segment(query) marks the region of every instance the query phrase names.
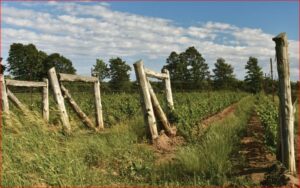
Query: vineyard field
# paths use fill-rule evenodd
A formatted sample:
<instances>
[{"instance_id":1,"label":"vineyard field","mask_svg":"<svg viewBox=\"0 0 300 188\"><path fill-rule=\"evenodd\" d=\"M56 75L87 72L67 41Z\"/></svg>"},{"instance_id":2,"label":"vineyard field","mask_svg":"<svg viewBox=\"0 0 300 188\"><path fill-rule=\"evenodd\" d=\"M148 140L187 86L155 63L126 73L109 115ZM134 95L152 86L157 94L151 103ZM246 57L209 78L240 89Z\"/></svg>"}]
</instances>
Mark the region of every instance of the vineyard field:
<instances>
[{"instance_id":1,"label":"vineyard field","mask_svg":"<svg viewBox=\"0 0 300 188\"><path fill-rule=\"evenodd\" d=\"M178 126L188 126L193 125L202 120L218 112L231 104L236 102L246 95L246 93L240 92L239 93L227 91L220 92L206 92L174 93L175 112L171 114L174 120L172 121L177 121ZM106 127L110 127L116 124L138 116L142 116L141 110L140 97L138 93L129 94L123 93L117 94L106 94L101 96L103 111L104 123ZM91 92L74 92L74 94L71 93L74 99L84 112L95 122L95 114L94 97ZM41 94L37 93L29 94L31 93L16 93L16 96L33 110L41 114L42 112ZM52 95L50 93L50 124L57 125L59 124L59 113ZM70 112L70 119L77 128L83 126L77 118L76 115L66 100L65 103L69 114ZM158 94L158 97L161 104L165 111L167 111L166 103L163 94ZM11 104L10 106L15 107Z\"/></svg>"},{"instance_id":2,"label":"vineyard field","mask_svg":"<svg viewBox=\"0 0 300 188\"><path fill-rule=\"evenodd\" d=\"M61 132L59 120L54 101L50 100L51 117L49 125L39 119L41 115L39 97L37 93L32 95L20 93L15 94L27 105L34 104L30 107L37 113L24 115L11 105L11 118L4 117L3 135L3 168L4 172L3 185L7 186L22 185L84 185L88 184L97 185L162 185L166 184L175 185L189 185L210 184L199 175L194 177L193 172L182 153L194 155L201 150L215 153L210 160L214 161L213 156L221 155L227 161L233 146L224 150L220 150L226 143L221 144L212 139L214 134L220 134L223 126L228 126L227 132L221 140L236 141L237 137L232 140L226 137L240 132L246 121L253 99L244 93L221 91L223 92L185 93L174 93L175 111L171 115L173 119L173 124L179 129L179 135L188 137L191 129L204 119L235 103L237 104L236 115L232 115L217 123L216 128L209 130L206 136L204 134L202 142L197 145L186 138L185 144L176 148L174 155L178 156L177 162L167 166L156 162L160 157L156 150L148 143L145 132L146 128L144 124L139 101L139 94L118 94L102 96L105 125L106 129L102 133L97 133L84 127L68 105L67 106L71 121L72 135L66 136ZM93 96L74 93L74 97L82 108L90 117L94 117L93 110ZM195 178L198 180L187 182L181 179L182 175L175 170L180 164L184 166L188 180ZM220 171L206 171L213 166L208 166L203 170L204 166L196 166L196 172L202 169L206 176L210 173L220 173ZM214 168L221 164L220 168L226 168L220 158L216 158L217 160ZM200 148L208 142L215 146L211 148ZM159 99L165 109L164 97L159 93ZM211 176L211 180L219 185L220 181L216 181L216 176ZM246 105L248 110L241 108ZM204 153L198 157L205 157ZM236 124L229 125L231 121ZM223 181L228 180L224 177ZM199 158L194 160L203 160Z\"/></svg>"}]
</instances>

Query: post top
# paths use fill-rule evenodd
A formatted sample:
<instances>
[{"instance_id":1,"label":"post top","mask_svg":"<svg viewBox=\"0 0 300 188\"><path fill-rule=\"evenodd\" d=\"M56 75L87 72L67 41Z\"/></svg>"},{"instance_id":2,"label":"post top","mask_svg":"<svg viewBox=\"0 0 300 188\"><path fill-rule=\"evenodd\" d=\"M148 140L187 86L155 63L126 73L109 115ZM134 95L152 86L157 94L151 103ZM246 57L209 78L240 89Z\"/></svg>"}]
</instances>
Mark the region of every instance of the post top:
<instances>
[{"instance_id":1,"label":"post top","mask_svg":"<svg viewBox=\"0 0 300 188\"><path fill-rule=\"evenodd\" d=\"M272 40L276 42L283 41L287 41L287 37L286 32L283 32L277 35L277 36L272 39Z\"/></svg>"},{"instance_id":2,"label":"post top","mask_svg":"<svg viewBox=\"0 0 300 188\"><path fill-rule=\"evenodd\" d=\"M143 61L141 59L136 62L132 64L134 65L143 64Z\"/></svg>"}]
</instances>

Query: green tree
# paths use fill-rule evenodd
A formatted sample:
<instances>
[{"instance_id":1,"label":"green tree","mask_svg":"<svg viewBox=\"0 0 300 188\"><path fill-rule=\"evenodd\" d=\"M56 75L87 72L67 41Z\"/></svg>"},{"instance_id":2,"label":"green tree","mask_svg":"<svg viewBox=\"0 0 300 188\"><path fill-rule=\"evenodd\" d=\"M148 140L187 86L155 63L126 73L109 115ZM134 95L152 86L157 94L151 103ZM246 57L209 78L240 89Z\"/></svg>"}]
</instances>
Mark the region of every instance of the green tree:
<instances>
[{"instance_id":1,"label":"green tree","mask_svg":"<svg viewBox=\"0 0 300 188\"><path fill-rule=\"evenodd\" d=\"M104 61L100 59L96 59L96 64L94 65L93 66L92 70L98 73L99 80L101 81L105 79L105 78L109 78L109 69L107 63L106 65Z\"/></svg>"},{"instance_id":2,"label":"green tree","mask_svg":"<svg viewBox=\"0 0 300 188\"><path fill-rule=\"evenodd\" d=\"M10 46L9 55L7 60L9 67L8 65L8 70L14 77L14 79L35 80L40 80L43 70L43 62L47 56L48 55L44 52L36 50L38 49L32 44L24 45L20 43L14 43Z\"/></svg>"},{"instance_id":3,"label":"green tree","mask_svg":"<svg viewBox=\"0 0 300 188\"><path fill-rule=\"evenodd\" d=\"M228 89L233 88L235 80L235 76L233 73L234 69L233 68L230 64L225 63L225 59L221 58L218 58L216 63L213 65L215 65L215 69L213 69L214 74L213 78L214 80L214 84L215 88L220 89Z\"/></svg>"},{"instance_id":4,"label":"green tree","mask_svg":"<svg viewBox=\"0 0 300 188\"><path fill-rule=\"evenodd\" d=\"M208 81L210 77L210 74L208 64L205 63L205 60L195 47L190 47L183 53L182 53L186 62L187 62L189 70L189 79L192 83L194 88L200 88L207 87Z\"/></svg>"},{"instance_id":5,"label":"green tree","mask_svg":"<svg viewBox=\"0 0 300 188\"><path fill-rule=\"evenodd\" d=\"M163 67L169 70L170 76L172 80L172 81L176 82L177 81L188 81L189 75L188 69L188 65L184 58L182 54L178 54L175 52L171 52L170 56L168 57L166 61L167 65Z\"/></svg>"},{"instance_id":6,"label":"green tree","mask_svg":"<svg viewBox=\"0 0 300 188\"><path fill-rule=\"evenodd\" d=\"M8 70L13 77L14 75L14 79L27 80L40 80L44 77L47 77L48 70L54 66L58 72L64 73L68 73L72 74L76 72L76 70L73 66L71 61L63 56L57 53L52 54L48 56L45 52L39 50L32 44L24 45L20 43L13 43L10 47L8 59L7 58L8 64Z\"/></svg>"},{"instance_id":7,"label":"green tree","mask_svg":"<svg viewBox=\"0 0 300 188\"><path fill-rule=\"evenodd\" d=\"M131 67L124 61L120 58L118 57L116 58L111 58L109 61L109 71L111 80L109 81L110 85L110 87L114 90L116 90L129 91L131 86L130 79L130 75Z\"/></svg>"},{"instance_id":8,"label":"green tree","mask_svg":"<svg viewBox=\"0 0 300 188\"><path fill-rule=\"evenodd\" d=\"M206 87L209 82L210 75L208 66L205 62L205 60L195 47L188 47L185 52L178 54L176 52L172 52L169 56L166 61L166 65L163 67L169 70L171 79L173 84L176 87L180 87L181 89L190 88L198 88L205 85Z\"/></svg>"},{"instance_id":9,"label":"green tree","mask_svg":"<svg viewBox=\"0 0 300 188\"><path fill-rule=\"evenodd\" d=\"M245 67L246 71L247 69L247 74L244 79L247 91L254 93L257 93L261 91L262 90L263 78L263 73L261 69L262 68L258 66L258 62L257 58L253 57L249 57L249 59Z\"/></svg>"},{"instance_id":10,"label":"green tree","mask_svg":"<svg viewBox=\"0 0 300 188\"><path fill-rule=\"evenodd\" d=\"M48 70L53 67L55 67L56 71L56 72L61 73L75 74L76 73L76 69L74 68L72 63L71 60L68 59L58 53L54 53L50 55L43 61L43 76L47 76Z\"/></svg>"}]
</instances>

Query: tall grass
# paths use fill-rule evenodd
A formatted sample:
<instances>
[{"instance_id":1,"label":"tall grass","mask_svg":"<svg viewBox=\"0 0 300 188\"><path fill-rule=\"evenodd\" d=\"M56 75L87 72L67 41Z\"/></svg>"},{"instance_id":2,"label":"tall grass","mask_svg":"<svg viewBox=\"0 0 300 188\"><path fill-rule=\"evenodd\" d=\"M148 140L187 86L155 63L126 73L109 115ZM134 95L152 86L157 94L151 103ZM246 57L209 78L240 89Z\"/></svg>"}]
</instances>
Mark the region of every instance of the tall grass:
<instances>
[{"instance_id":1,"label":"tall grass","mask_svg":"<svg viewBox=\"0 0 300 188\"><path fill-rule=\"evenodd\" d=\"M164 182L165 184L178 185L227 185L235 181L230 177L232 166L230 159L230 157L233 151L238 148L241 133L243 132L247 123L250 114L253 108L253 97L246 97L238 103L236 111L224 119L215 123L210 126L210 129L203 138L196 143L190 144L178 151L175 161L164 165L156 171L158 175L152 180L158 184Z\"/></svg>"},{"instance_id":2,"label":"tall grass","mask_svg":"<svg viewBox=\"0 0 300 188\"><path fill-rule=\"evenodd\" d=\"M6 120L3 126L3 138L2 142L3 146L2 183L3 186L15 186L22 185L26 186L37 185L67 185L71 186L80 185L102 185L139 183L147 181L147 174L154 159L153 153L146 144L137 144L139 140L144 140L137 135L144 135L140 131L143 125L142 119L135 119L116 126L109 131L99 134L87 131L74 133L70 136L66 136L54 130L50 130L42 125L33 121L29 121L28 118L22 119L13 115L14 125L9 125ZM19 125L15 124L17 120Z\"/></svg>"},{"instance_id":3,"label":"tall grass","mask_svg":"<svg viewBox=\"0 0 300 188\"><path fill-rule=\"evenodd\" d=\"M190 144L178 152L177 162L167 167L155 166L156 157L152 147L147 143L144 124L140 110L137 110L136 105L140 108L138 104L138 94L133 97L134 102L129 104L130 100L128 94L116 99L102 97L108 102L104 103L108 110L110 105L117 105L107 111L113 116L121 115L120 119L115 120L111 127L100 133L96 133L87 129L83 129L82 125L74 113L69 112L73 131L71 135L63 135L59 126L58 112L55 107L53 98L50 102L51 114L50 126L41 119L41 112L38 100L32 108L39 112L28 112L25 116L17 109L12 106L10 118L4 116L2 134L2 154L3 158L2 169L2 186L21 186L44 185L60 186L66 185L70 186L107 185L142 185L157 184L162 185L166 183L179 184L208 184L217 177L211 175L215 170L209 172L209 168L219 169L218 172L226 169L227 159L222 159L218 154L225 156L229 146L222 146L222 153L216 153L221 148L212 142L217 141L223 144L223 140L226 140L222 132L221 124L213 125L201 142L199 146ZM89 110L93 103L88 100L80 106L90 115L94 115ZM22 94L18 97L26 103L30 98ZM208 158L207 167L201 167L204 158ZM237 130L226 125L228 134ZM213 167L211 163L218 159L220 164ZM178 101L183 100L184 95L180 93ZM246 113L239 109L241 118ZM117 107L122 104L126 107L122 110ZM243 100L244 105L252 100ZM213 152L212 159L206 156ZM234 122L226 119L225 124ZM228 137L227 143L232 142ZM232 119L237 118L237 113ZM211 147L205 146L210 143ZM198 151L203 150L206 154ZM189 178L185 181L183 177ZM127 101L129 105L124 105ZM240 108L249 108L244 106ZM129 112L130 116L125 114ZM177 103L178 106L183 104Z\"/></svg>"}]
</instances>

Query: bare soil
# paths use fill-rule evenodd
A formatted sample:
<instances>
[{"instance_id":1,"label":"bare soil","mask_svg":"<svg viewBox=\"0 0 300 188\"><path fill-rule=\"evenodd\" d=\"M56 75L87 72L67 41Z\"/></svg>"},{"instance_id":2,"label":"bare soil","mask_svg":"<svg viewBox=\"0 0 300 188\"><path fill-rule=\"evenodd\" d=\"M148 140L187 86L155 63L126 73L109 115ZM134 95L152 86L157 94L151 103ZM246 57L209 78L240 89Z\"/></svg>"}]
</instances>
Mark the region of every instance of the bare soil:
<instances>
[{"instance_id":1,"label":"bare soil","mask_svg":"<svg viewBox=\"0 0 300 188\"><path fill-rule=\"evenodd\" d=\"M250 180L256 184L260 184L265 178L265 176L273 165L276 163L276 155L270 152L265 145L264 128L260 121L258 116L254 112L249 121L247 126L246 135L242 138L240 143L241 145L238 154L242 156L243 159L245 159L245 165L241 166L237 173L241 176L246 176L246 178Z\"/></svg>"},{"instance_id":2,"label":"bare soil","mask_svg":"<svg viewBox=\"0 0 300 188\"><path fill-rule=\"evenodd\" d=\"M261 123L257 114L253 113L249 121L247 126L246 133L241 139L240 144L240 148L238 152L234 158L234 163L236 163L234 175L245 178L251 182L257 184L266 186L275 185L279 186L288 185L295 185L295 178L287 176L285 169L276 159L276 155L268 149L265 143L265 131L263 126Z\"/></svg>"},{"instance_id":3,"label":"bare soil","mask_svg":"<svg viewBox=\"0 0 300 188\"><path fill-rule=\"evenodd\" d=\"M155 141L153 145L154 150L157 157L156 164L158 164L159 165L164 163L169 162L175 159L175 153L177 149L185 143L185 142L184 138L180 136L168 137L165 133L161 133L158 139L156 140Z\"/></svg>"}]
</instances>

